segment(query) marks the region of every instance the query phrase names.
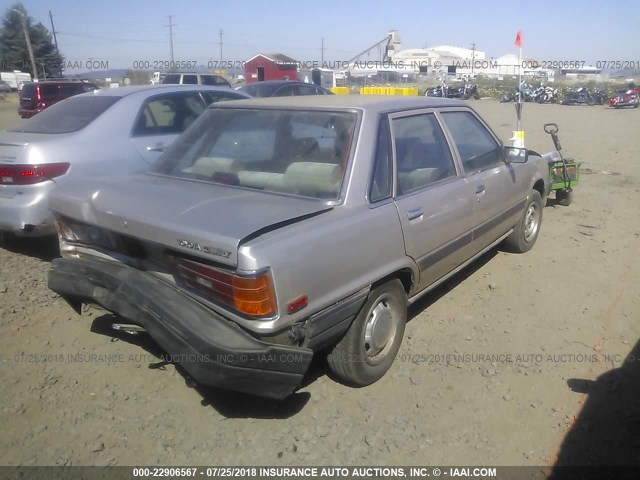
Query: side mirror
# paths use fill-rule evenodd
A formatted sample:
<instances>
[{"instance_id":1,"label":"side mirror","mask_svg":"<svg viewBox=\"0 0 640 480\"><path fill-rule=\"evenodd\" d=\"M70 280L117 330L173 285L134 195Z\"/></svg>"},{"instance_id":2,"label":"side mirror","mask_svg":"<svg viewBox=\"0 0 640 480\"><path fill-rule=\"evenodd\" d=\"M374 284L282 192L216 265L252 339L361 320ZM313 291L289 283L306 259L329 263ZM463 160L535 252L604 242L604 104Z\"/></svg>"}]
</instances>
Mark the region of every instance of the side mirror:
<instances>
[{"instance_id":1,"label":"side mirror","mask_svg":"<svg viewBox=\"0 0 640 480\"><path fill-rule=\"evenodd\" d=\"M526 163L528 159L528 150L525 148L514 147L508 146L504 146L504 158L506 163Z\"/></svg>"}]
</instances>

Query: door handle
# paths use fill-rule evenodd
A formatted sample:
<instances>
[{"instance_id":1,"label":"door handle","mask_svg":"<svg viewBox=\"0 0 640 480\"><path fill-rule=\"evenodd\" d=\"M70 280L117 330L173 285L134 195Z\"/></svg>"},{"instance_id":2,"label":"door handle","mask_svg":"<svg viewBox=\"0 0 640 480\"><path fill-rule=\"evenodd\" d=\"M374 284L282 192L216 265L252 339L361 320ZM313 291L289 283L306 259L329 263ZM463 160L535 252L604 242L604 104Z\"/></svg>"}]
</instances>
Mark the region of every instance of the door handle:
<instances>
[{"instance_id":1,"label":"door handle","mask_svg":"<svg viewBox=\"0 0 640 480\"><path fill-rule=\"evenodd\" d=\"M414 208L416 209L409 210L407 213L408 219L409 221L414 220L423 216L423 212L422 208Z\"/></svg>"},{"instance_id":2,"label":"door handle","mask_svg":"<svg viewBox=\"0 0 640 480\"><path fill-rule=\"evenodd\" d=\"M163 144L159 143L154 146L147 146L146 149L149 152L163 152L166 148L167 147Z\"/></svg>"},{"instance_id":3,"label":"door handle","mask_svg":"<svg viewBox=\"0 0 640 480\"><path fill-rule=\"evenodd\" d=\"M475 193L478 195L484 194L485 192L485 186L483 185L477 185L476 188Z\"/></svg>"}]
</instances>

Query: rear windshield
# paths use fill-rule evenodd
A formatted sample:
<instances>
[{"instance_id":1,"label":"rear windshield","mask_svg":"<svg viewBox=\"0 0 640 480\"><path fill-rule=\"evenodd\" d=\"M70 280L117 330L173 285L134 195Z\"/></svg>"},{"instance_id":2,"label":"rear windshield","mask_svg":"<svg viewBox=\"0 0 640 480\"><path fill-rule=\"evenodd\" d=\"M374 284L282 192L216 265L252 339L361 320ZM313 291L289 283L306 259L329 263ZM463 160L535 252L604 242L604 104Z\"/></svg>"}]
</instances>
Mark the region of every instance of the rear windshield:
<instances>
[{"instance_id":1,"label":"rear windshield","mask_svg":"<svg viewBox=\"0 0 640 480\"><path fill-rule=\"evenodd\" d=\"M22 89L21 94L23 96L32 96L35 92L35 85L32 83L28 84L25 84Z\"/></svg>"},{"instance_id":2,"label":"rear windshield","mask_svg":"<svg viewBox=\"0 0 640 480\"><path fill-rule=\"evenodd\" d=\"M108 96L74 96L59 102L44 110L35 116L9 131L32 133L61 134L78 131L84 128L119 100L122 97Z\"/></svg>"},{"instance_id":3,"label":"rear windshield","mask_svg":"<svg viewBox=\"0 0 640 480\"><path fill-rule=\"evenodd\" d=\"M163 154L152 168L152 172L170 176L271 192L277 192L316 198L334 200L339 198L356 122L356 114L347 112L285 110L265 109L215 108L207 111Z\"/></svg>"}]
</instances>

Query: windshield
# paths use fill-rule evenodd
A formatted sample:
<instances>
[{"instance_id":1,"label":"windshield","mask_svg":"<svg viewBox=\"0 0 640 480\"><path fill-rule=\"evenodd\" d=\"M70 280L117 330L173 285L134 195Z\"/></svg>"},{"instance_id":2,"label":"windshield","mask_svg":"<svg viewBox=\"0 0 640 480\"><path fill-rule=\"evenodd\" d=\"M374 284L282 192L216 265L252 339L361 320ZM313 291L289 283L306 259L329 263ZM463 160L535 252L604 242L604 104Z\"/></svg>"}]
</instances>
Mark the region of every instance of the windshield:
<instances>
[{"instance_id":1,"label":"windshield","mask_svg":"<svg viewBox=\"0 0 640 480\"><path fill-rule=\"evenodd\" d=\"M271 192L286 193L322 199L337 199L341 190L345 168L356 122L356 114L344 112L225 108L209 110L162 155L150 171L180 178L201 180L217 184L230 185Z\"/></svg>"},{"instance_id":2,"label":"windshield","mask_svg":"<svg viewBox=\"0 0 640 480\"><path fill-rule=\"evenodd\" d=\"M71 97L59 102L44 110L35 116L9 131L18 132L35 133L56 134L69 133L81 130L93 121L122 97L112 96L79 96Z\"/></svg>"}]
</instances>

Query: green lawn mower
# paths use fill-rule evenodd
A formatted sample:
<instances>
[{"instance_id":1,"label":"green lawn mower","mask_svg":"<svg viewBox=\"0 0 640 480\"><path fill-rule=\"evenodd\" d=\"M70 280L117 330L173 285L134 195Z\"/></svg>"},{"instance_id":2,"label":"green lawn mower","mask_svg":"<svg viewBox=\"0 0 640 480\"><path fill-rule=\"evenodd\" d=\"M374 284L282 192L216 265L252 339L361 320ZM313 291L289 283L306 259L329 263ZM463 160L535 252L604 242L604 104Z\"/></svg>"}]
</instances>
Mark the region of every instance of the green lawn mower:
<instances>
[{"instance_id":1,"label":"green lawn mower","mask_svg":"<svg viewBox=\"0 0 640 480\"><path fill-rule=\"evenodd\" d=\"M555 150L542 156L547 159L549 166L549 173L551 185L551 190L555 192L556 203L565 206L569 206L573 200L573 188L579 184L580 168L580 164L571 159L565 159L562 154L560 142L558 136L558 126L554 123L549 123L544 125L544 131L551 136Z\"/></svg>"}]
</instances>

